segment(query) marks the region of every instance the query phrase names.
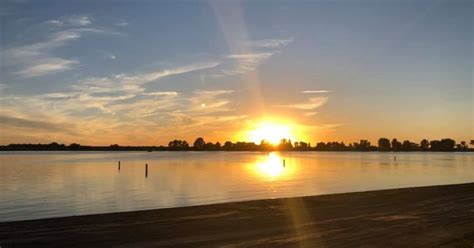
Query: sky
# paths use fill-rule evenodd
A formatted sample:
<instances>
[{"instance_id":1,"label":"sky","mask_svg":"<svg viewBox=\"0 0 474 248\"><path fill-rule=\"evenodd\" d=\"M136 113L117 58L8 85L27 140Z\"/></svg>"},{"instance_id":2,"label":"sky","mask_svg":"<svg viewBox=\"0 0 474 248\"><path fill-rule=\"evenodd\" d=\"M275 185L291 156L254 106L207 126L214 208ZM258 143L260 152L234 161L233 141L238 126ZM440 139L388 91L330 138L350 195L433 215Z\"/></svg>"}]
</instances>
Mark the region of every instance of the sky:
<instances>
[{"instance_id":1,"label":"sky","mask_svg":"<svg viewBox=\"0 0 474 248\"><path fill-rule=\"evenodd\" d=\"M473 36L473 0L452 0L310 1L277 0L273 1L58 1L0 0L0 144L19 143L74 143L97 145L165 145L172 139L185 139L192 143L199 135L207 141L249 141L248 131L263 122L279 123L291 127L296 139L310 142L331 141L353 142L365 138L375 143L379 137L418 140L450 137L458 141L474 139Z\"/></svg>"}]
</instances>

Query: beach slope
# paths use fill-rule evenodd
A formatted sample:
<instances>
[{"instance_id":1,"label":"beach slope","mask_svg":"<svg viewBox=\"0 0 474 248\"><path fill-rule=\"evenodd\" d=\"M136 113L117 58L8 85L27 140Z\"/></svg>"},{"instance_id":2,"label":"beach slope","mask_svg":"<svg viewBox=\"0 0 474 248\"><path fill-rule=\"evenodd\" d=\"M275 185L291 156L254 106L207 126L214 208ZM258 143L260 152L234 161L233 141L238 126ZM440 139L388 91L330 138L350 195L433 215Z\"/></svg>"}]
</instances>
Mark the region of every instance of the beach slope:
<instances>
[{"instance_id":1,"label":"beach slope","mask_svg":"<svg viewBox=\"0 0 474 248\"><path fill-rule=\"evenodd\" d=\"M0 247L7 247L259 247L474 247L474 183L466 184L399 189L305 197L253 201L167 209L81 216L0 223Z\"/></svg>"}]
</instances>

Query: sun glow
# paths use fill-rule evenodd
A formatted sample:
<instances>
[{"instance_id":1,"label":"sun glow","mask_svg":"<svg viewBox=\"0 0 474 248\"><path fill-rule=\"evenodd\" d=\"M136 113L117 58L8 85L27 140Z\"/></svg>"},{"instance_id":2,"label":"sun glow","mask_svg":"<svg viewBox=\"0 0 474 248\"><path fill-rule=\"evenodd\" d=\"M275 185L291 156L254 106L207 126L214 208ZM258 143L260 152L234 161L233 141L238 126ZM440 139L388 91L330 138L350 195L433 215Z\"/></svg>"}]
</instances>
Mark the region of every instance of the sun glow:
<instances>
[{"instance_id":1,"label":"sun glow","mask_svg":"<svg viewBox=\"0 0 474 248\"><path fill-rule=\"evenodd\" d=\"M253 142L259 144L263 140L274 145L279 144L282 139L290 139L294 140L294 136L293 131L291 125L268 121L264 121L257 124L253 129L248 132L248 138Z\"/></svg>"},{"instance_id":2,"label":"sun glow","mask_svg":"<svg viewBox=\"0 0 474 248\"><path fill-rule=\"evenodd\" d=\"M281 180L285 180L294 176L297 172L297 167L292 163L292 159L283 157L280 153L276 152L273 152L261 157L254 162L247 165L248 171L255 175L259 180L267 182L272 182Z\"/></svg>"},{"instance_id":3,"label":"sun glow","mask_svg":"<svg viewBox=\"0 0 474 248\"><path fill-rule=\"evenodd\" d=\"M256 170L257 170L259 174L267 176L273 178L280 176L284 171L284 165L281 157L279 156L275 153L270 153L266 159L264 160L256 163Z\"/></svg>"}]
</instances>

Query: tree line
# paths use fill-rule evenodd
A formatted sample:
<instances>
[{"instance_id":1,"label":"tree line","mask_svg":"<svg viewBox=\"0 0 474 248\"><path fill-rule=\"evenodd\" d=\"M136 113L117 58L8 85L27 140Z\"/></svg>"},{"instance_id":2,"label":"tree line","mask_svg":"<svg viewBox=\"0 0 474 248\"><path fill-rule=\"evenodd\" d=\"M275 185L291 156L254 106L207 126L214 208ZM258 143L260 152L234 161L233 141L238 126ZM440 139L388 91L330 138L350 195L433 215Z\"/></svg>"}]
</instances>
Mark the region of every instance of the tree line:
<instances>
[{"instance_id":1,"label":"tree line","mask_svg":"<svg viewBox=\"0 0 474 248\"><path fill-rule=\"evenodd\" d=\"M395 138L391 140L387 138L380 138L376 146L371 144L371 142L363 139L358 142L351 143L346 145L344 142L319 142L314 146L306 142L296 142L292 143L291 140L282 139L279 144L275 145L269 143L264 140L259 144L251 142L239 142L233 143L227 140L223 145L219 142L214 143L210 142L206 142L201 137L196 139L192 146L186 140L174 140L169 142L168 147L171 150L184 150L211 151L215 150L220 151L303 151L473 151L474 149L470 149L466 141L462 141L458 143L454 140L449 138L438 140L430 140L424 139L417 143L407 140L399 141ZM470 140L470 145L474 146L474 140Z\"/></svg>"},{"instance_id":2,"label":"tree line","mask_svg":"<svg viewBox=\"0 0 474 248\"><path fill-rule=\"evenodd\" d=\"M122 146L115 144L108 146L86 146L75 143L69 145L59 144L55 142L48 144L12 144L0 146L0 151L383 151L449 151L474 151L474 149L469 147L467 142L463 141L458 143L454 140L449 138L438 140L430 140L424 139L417 143L408 140L400 141L395 138L391 140L387 138L382 138L378 139L377 145L372 145L370 141L363 139L358 142L347 144L343 142L319 142L314 146L306 142L293 142L288 139L282 139L279 144L274 145L264 140L259 144L252 142L236 142L226 141L223 145L219 142L214 143L205 141L202 137L198 137L191 146L186 140L180 140L176 139L168 143L168 146ZM474 147L474 140L470 140L469 144Z\"/></svg>"}]
</instances>

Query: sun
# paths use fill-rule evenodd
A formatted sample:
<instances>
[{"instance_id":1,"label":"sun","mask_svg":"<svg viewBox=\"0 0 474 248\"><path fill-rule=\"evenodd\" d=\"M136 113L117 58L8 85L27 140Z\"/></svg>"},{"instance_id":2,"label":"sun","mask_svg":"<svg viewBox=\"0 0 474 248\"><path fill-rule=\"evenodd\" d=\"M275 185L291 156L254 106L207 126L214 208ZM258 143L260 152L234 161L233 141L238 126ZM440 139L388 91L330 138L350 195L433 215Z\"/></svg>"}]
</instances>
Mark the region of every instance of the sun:
<instances>
[{"instance_id":1,"label":"sun","mask_svg":"<svg viewBox=\"0 0 474 248\"><path fill-rule=\"evenodd\" d=\"M293 129L291 125L270 121L263 121L256 124L248 133L248 138L253 142L259 145L261 141L264 140L269 143L275 145L279 144L282 139L290 139L294 140Z\"/></svg>"}]
</instances>

